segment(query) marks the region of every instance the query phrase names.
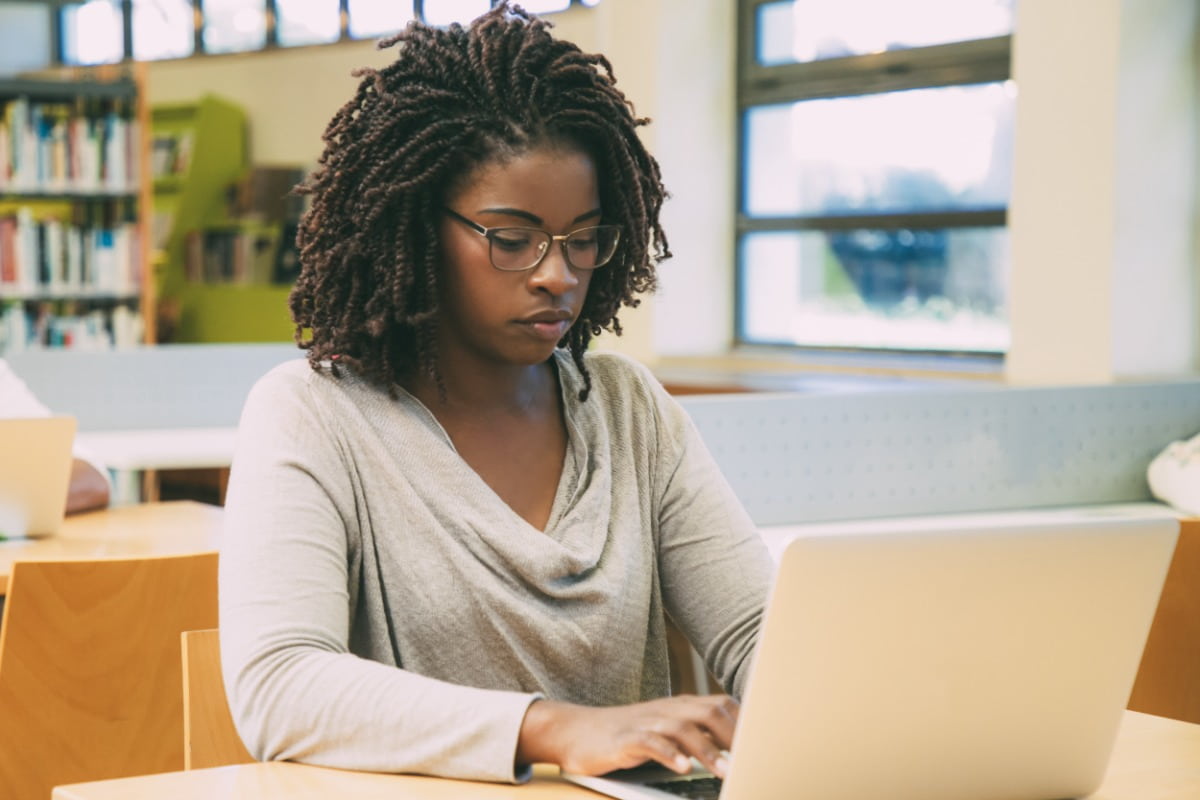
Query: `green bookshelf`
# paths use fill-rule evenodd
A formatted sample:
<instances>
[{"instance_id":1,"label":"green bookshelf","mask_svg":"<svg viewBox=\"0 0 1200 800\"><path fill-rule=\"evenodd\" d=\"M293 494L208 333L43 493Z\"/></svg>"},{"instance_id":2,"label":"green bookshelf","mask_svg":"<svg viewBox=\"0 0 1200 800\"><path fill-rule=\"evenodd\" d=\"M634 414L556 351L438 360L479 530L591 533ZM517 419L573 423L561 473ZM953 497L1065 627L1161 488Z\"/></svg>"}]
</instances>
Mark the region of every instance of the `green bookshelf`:
<instances>
[{"instance_id":1,"label":"green bookshelf","mask_svg":"<svg viewBox=\"0 0 1200 800\"><path fill-rule=\"evenodd\" d=\"M237 285L194 283L189 285L179 324L179 341L194 342L267 342L292 341L293 328L287 308L287 298L291 287L275 285Z\"/></svg>"},{"instance_id":2,"label":"green bookshelf","mask_svg":"<svg viewBox=\"0 0 1200 800\"><path fill-rule=\"evenodd\" d=\"M246 230L278 239L278 230L266 230L228 217L230 190L249 170L247 147L248 131L245 112L239 105L209 93L195 102L155 105L151 110L151 161L154 178L155 238L160 308L168 310L173 319L163 322L175 342L263 342L291 340L292 332L286 301L290 286L270 284L261 274L233 279L225 277L216 280L192 263L196 238L212 232Z\"/></svg>"}]
</instances>

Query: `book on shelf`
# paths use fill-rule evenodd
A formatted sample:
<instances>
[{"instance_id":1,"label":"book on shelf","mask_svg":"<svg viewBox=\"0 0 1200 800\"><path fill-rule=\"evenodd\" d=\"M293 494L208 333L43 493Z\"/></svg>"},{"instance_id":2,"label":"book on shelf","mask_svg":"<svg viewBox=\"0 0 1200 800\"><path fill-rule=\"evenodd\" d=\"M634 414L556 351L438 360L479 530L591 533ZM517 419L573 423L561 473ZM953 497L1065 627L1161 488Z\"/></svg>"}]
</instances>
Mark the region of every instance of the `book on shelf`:
<instances>
[{"instance_id":1,"label":"book on shelf","mask_svg":"<svg viewBox=\"0 0 1200 800\"><path fill-rule=\"evenodd\" d=\"M289 221L282 226L279 245L277 249L272 278L272 282L279 285L289 285L294 284L300 273L300 261L297 240L299 221Z\"/></svg>"},{"instance_id":2,"label":"book on shelf","mask_svg":"<svg viewBox=\"0 0 1200 800\"><path fill-rule=\"evenodd\" d=\"M138 125L129 102L112 100L36 101L18 95L4 103L0 121L0 194L122 194L135 192L138 184Z\"/></svg>"},{"instance_id":3,"label":"book on shelf","mask_svg":"<svg viewBox=\"0 0 1200 800\"><path fill-rule=\"evenodd\" d=\"M275 226L254 226L244 229L194 231L187 235L185 257L185 274L188 280L193 282L239 284L266 284L272 281L279 233Z\"/></svg>"},{"instance_id":4,"label":"book on shelf","mask_svg":"<svg viewBox=\"0 0 1200 800\"><path fill-rule=\"evenodd\" d=\"M36 218L29 207L23 206L12 215L0 216L0 299L81 296L133 297L139 293L141 268L138 223L87 209L66 220L53 216Z\"/></svg>"},{"instance_id":5,"label":"book on shelf","mask_svg":"<svg viewBox=\"0 0 1200 800\"><path fill-rule=\"evenodd\" d=\"M155 133L151 145L151 157L152 173L155 179L186 175L190 168L194 137L194 133L190 130L176 132Z\"/></svg>"},{"instance_id":6,"label":"book on shelf","mask_svg":"<svg viewBox=\"0 0 1200 800\"><path fill-rule=\"evenodd\" d=\"M63 348L99 350L137 346L143 339L143 324L139 313L125 305L63 313L57 313L44 305L27 308L21 305L12 305L0 310L0 352L11 352L33 348Z\"/></svg>"},{"instance_id":7,"label":"book on shelf","mask_svg":"<svg viewBox=\"0 0 1200 800\"><path fill-rule=\"evenodd\" d=\"M82 304L57 304L48 302L0 304L0 353L36 348L108 349L134 347L143 341L144 331L142 317L124 301L98 306L87 307Z\"/></svg>"}]
</instances>

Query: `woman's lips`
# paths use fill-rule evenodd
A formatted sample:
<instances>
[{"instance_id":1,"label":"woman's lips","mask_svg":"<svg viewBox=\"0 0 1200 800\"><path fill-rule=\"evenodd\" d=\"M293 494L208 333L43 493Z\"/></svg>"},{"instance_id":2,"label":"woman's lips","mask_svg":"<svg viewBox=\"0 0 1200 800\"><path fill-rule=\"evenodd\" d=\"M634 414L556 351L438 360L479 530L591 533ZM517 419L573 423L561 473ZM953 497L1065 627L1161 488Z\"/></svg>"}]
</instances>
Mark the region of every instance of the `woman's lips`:
<instances>
[{"instance_id":1,"label":"woman's lips","mask_svg":"<svg viewBox=\"0 0 1200 800\"><path fill-rule=\"evenodd\" d=\"M542 320L524 321L519 323L540 339L557 342L564 336L570 325L570 319L558 319L554 320Z\"/></svg>"}]
</instances>

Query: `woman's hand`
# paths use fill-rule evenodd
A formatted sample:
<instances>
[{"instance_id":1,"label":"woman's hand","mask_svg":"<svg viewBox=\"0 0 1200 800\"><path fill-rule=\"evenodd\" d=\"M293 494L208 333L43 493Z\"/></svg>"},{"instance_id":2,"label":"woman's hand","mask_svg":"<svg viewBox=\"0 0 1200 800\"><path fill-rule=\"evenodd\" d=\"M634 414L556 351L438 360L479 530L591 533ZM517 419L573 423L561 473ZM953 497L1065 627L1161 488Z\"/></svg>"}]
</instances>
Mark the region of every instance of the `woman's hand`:
<instances>
[{"instance_id":1,"label":"woman's hand","mask_svg":"<svg viewBox=\"0 0 1200 800\"><path fill-rule=\"evenodd\" d=\"M517 752L517 763L554 763L567 772L594 775L617 769L631 768L648 761L655 761L678 773L686 773L691 768L690 757L695 758L718 777L724 777L728 767L726 753L731 745L739 707L735 699L722 695L693 696L680 695L630 705L610 707L590 707L539 699L530 705L520 731Z\"/></svg>"}]
</instances>

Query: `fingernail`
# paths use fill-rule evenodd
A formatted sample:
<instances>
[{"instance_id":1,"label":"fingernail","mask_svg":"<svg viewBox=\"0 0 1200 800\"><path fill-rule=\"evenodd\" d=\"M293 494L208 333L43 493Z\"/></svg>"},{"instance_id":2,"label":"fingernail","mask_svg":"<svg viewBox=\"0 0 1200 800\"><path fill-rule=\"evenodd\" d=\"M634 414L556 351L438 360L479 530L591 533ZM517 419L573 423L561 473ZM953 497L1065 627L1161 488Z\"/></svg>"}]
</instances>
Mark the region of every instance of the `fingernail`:
<instances>
[{"instance_id":1,"label":"fingernail","mask_svg":"<svg viewBox=\"0 0 1200 800\"><path fill-rule=\"evenodd\" d=\"M721 756L714 761L714 774L722 779L726 777L728 770L728 761L725 757Z\"/></svg>"},{"instance_id":2,"label":"fingernail","mask_svg":"<svg viewBox=\"0 0 1200 800\"><path fill-rule=\"evenodd\" d=\"M690 759L681 755L676 757L674 761L677 771L681 772L686 772L690 771L691 767Z\"/></svg>"}]
</instances>

